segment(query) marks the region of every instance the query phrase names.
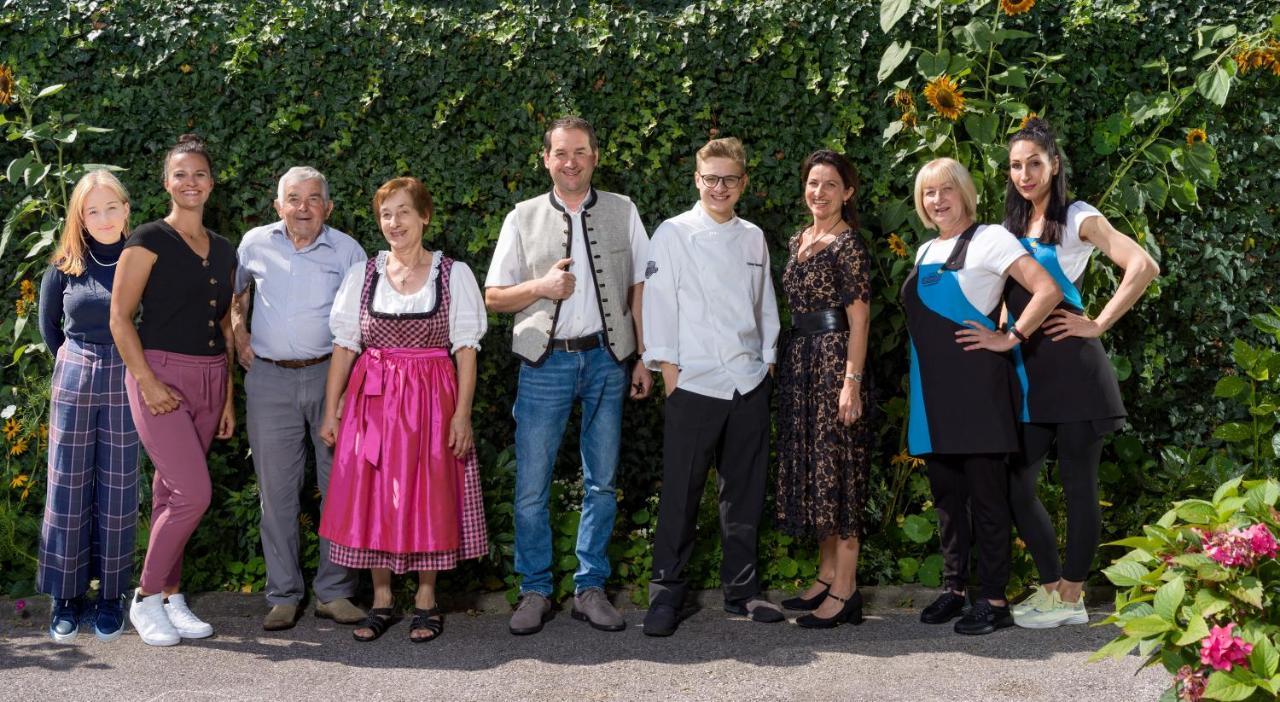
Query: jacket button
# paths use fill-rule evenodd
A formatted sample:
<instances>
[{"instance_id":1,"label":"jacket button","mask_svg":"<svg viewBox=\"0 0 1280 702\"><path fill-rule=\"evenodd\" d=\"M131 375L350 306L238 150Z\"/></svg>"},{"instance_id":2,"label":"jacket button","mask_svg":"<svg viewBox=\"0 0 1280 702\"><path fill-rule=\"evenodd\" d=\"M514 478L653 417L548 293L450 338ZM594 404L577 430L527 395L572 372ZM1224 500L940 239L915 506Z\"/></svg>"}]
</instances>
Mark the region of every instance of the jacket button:
<instances>
[{"instance_id":1,"label":"jacket button","mask_svg":"<svg viewBox=\"0 0 1280 702\"><path fill-rule=\"evenodd\" d=\"M210 306L212 307L216 307L216 300L211 299L209 302Z\"/></svg>"},{"instance_id":2,"label":"jacket button","mask_svg":"<svg viewBox=\"0 0 1280 702\"><path fill-rule=\"evenodd\" d=\"M210 267L210 262L207 260L202 260L202 266L206 268Z\"/></svg>"},{"instance_id":3,"label":"jacket button","mask_svg":"<svg viewBox=\"0 0 1280 702\"><path fill-rule=\"evenodd\" d=\"M209 320L208 322L208 326L211 328L215 326L215 322L213 320Z\"/></svg>"},{"instance_id":4,"label":"jacket button","mask_svg":"<svg viewBox=\"0 0 1280 702\"><path fill-rule=\"evenodd\" d=\"M208 343L209 348L210 347L214 347L215 346L215 342L212 340L211 339Z\"/></svg>"},{"instance_id":5,"label":"jacket button","mask_svg":"<svg viewBox=\"0 0 1280 702\"><path fill-rule=\"evenodd\" d=\"M603 270L601 269L596 269L596 272L599 273L603 273Z\"/></svg>"}]
</instances>

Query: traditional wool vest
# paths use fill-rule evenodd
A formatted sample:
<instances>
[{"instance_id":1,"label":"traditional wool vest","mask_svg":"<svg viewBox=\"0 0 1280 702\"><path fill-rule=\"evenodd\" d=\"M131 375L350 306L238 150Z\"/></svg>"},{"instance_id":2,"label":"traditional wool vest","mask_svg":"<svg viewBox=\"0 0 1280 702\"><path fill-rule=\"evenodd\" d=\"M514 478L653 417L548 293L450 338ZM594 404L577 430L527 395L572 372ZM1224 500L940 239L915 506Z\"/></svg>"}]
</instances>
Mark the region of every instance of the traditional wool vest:
<instances>
[{"instance_id":1,"label":"traditional wool vest","mask_svg":"<svg viewBox=\"0 0 1280 702\"><path fill-rule=\"evenodd\" d=\"M636 350L633 322L627 302L627 293L632 281L632 260L630 240L631 202L624 196L592 189L583 205L582 220L594 285L597 289L600 314L609 351L618 362L628 359ZM571 217L550 193L516 204L515 211L524 263L523 279L530 280L545 275L558 260L571 256ZM550 344L561 301L542 298L515 314L512 347L514 353L532 365L540 365L550 353Z\"/></svg>"}]
</instances>

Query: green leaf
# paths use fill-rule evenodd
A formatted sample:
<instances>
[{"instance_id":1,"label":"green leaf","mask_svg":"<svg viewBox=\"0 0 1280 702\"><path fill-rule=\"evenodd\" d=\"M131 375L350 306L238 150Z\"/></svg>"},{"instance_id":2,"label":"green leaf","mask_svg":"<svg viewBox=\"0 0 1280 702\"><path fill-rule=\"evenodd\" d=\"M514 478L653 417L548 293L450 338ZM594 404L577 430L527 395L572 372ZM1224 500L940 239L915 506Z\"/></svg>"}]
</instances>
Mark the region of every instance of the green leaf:
<instances>
[{"instance_id":1,"label":"green leaf","mask_svg":"<svg viewBox=\"0 0 1280 702\"><path fill-rule=\"evenodd\" d=\"M901 578L905 582L910 582L914 581L921 567L920 561L917 558L911 557L898 558L898 564Z\"/></svg>"},{"instance_id":2,"label":"green leaf","mask_svg":"<svg viewBox=\"0 0 1280 702\"><path fill-rule=\"evenodd\" d=\"M778 560L776 564L779 574L785 578L795 578L799 570L799 565L794 559L788 558L783 558Z\"/></svg>"},{"instance_id":3,"label":"green leaf","mask_svg":"<svg viewBox=\"0 0 1280 702\"><path fill-rule=\"evenodd\" d=\"M1216 509L1212 504L1203 500L1187 500L1177 504L1176 508L1178 517L1184 521L1193 524L1210 524L1216 516Z\"/></svg>"},{"instance_id":4,"label":"green leaf","mask_svg":"<svg viewBox=\"0 0 1280 702\"><path fill-rule=\"evenodd\" d=\"M887 79L909 54L911 49L911 42L907 41L903 45L894 40L885 50L881 58L877 75L877 82L882 82Z\"/></svg>"},{"instance_id":5,"label":"green leaf","mask_svg":"<svg viewBox=\"0 0 1280 702\"><path fill-rule=\"evenodd\" d=\"M1094 662L1109 658L1120 660L1129 654L1138 644L1141 639L1126 635L1122 635L1108 643L1090 656L1089 662Z\"/></svg>"},{"instance_id":6,"label":"green leaf","mask_svg":"<svg viewBox=\"0 0 1280 702\"><path fill-rule=\"evenodd\" d=\"M1176 614L1182 605L1186 590L1182 577L1177 577L1163 585L1156 591L1153 603L1156 615L1171 623L1176 625Z\"/></svg>"},{"instance_id":7,"label":"green leaf","mask_svg":"<svg viewBox=\"0 0 1280 702\"><path fill-rule=\"evenodd\" d=\"M1275 675L1280 664L1280 653L1266 636L1260 636L1252 642L1254 647L1251 653L1249 666L1253 673L1260 677L1269 678Z\"/></svg>"},{"instance_id":8,"label":"green leaf","mask_svg":"<svg viewBox=\"0 0 1280 702\"><path fill-rule=\"evenodd\" d=\"M917 60L917 71L927 80L932 80L947 72L951 59L950 51L943 49L936 54L928 51L922 51Z\"/></svg>"},{"instance_id":9,"label":"green leaf","mask_svg":"<svg viewBox=\"0 0 1280 702\"><path fill-rule=\"evenodd\" d=\"M1017 66L1012 66L1004 72L991 76L991 80L999 84L1013 87L1026 88L1027 84L1025 76L1025 70Z\"/></svg>"},{"instance_id":10,"label":"green leaf","mask_svg":"<svg viewBox=\"0 0 1280 702\"><path fill-rule=\"evenodd\" d=\"M1103 573L1115 586L1128 587L1140 584L1142 577L1148 574L1149 570L1140 564L1133 561L1118 561L1110 567L1103 569Z\"/></svg>"},{"instance_id":11,"label":"green leaf","mask_svg":"<svg viewBox=\"0 0 1280 702\"><path fill-rule=\"evenodd\" d=\"M650 523L651 516L647 509L641 509L631 514L631 521L637 525L644 525Z\"/></svg>"},{"instance_id":12,"label":"green leaf","mask_svg":"<svg viewBox=\"0 0 1280 702\"><path fill-rule=\"evenodd\" d=\"M67 86L64 84L54 84L43 89L35 96L36 100L54 95L63 90Z\"/></svg>"},{"instance_id":13,"label":"green leaf","mask_svg":"<svg viewBox=\"0 0 1280 702\"><path fill-rule=\"evenodd\" d=\"M1156 173L1149 180L1142 184L1141 189L1147 201L1151 203L1154 209L1159 210L1163 209L1166 205L1168 192L1168 185L1164 175L1160 173Z\"/></svg>"},{"instance_id":14,"label":"green leaf","mask_svg":"<svg viewBox=\"0 0 1280 702\"><path fill-rule=\"evenodd\" d=\"M995 141L998 127L998 118L993 114L987 114L969 113L964 119L964 127L969 136L979 143L989 143Z\"/></svg>"},{"instance_id":15,"label":"green leaf","mask_svg":"<svg viewBox=\"0 0 1280 702\"><path fill-rule=\"evenodd\" d=\"M1188 623L1187 627L1175 640L1175 645L1182 646L1186 646L1198 643L1208 636L1210 632L1204 618L1198 613L1188 607L1183 609L1184 614L1187 615Z\"/></svg>"},{"instance_id":16,"label":"green leaf","mask_svg":"<svg viewBox=\"0 0 1280 702\"><path fill-rule=\"evenodd\" d=\"M1237 680L1224 671L1214 671L1208 678L1203 698L1212 700L1233 701L1245 700L1254 693L1258 686Z\"/></svg>"},{"instance_id":17,"label":"green leaf","mask_svg":"<svg viewBox=\"0 0 1280 702\"><path fill-rule=\"evenodd\" d=\"M1157 614L1151 614L1124 622L1123 629L1127 635L1138 637L1146 637L1161 634L1172 629L1174 625Z\"/></svg>"},{"instance_id":18,"label":"green leaf","mask_svg":"<svg viewBox=\"0 0 1280 702\"><path fill-rule=\"evenodd\" d=\"M1215 65L1198 76L1196 80L1196 89L1204 97L1220 107L1224 106L1230 90L1230 76L1224 68Z\"/></svg>"},{"instance_id":19,"label":"green leaf","mask_svg":"<svg viewBox=\"0 0 1280 702\"><path fill-rule=\"evenodd\" d=\"M934 531L934 526L932 521L918 514L914 514L906 517L903 524L903 530L909 540L918 544L923 544L928 542L932 538Z\"/></svg>"},{"instance_id":20,"label":"green leaf","mask_svg":"<svg viewBox=\"0 0 1280 702\"><path fill-rule=\"evenodd\" d=\"M1233 497L1239 494L1239 488L1243 477L1237 477L1220 485L1215 491L1212 498L1212 502L1217 504L1227 497Z\"/></svg>"},{"instance_id":21,"label":"green leaf","mask_svg":"<svg viewBox=\"0 0 1280 702\"><path fill-rule=\"evenodd\" d=\"M1234 398L1249 388L1249 383L1239 376L1227 376L1222 378L1216 383L1214 391L1214 396L1218 398Z\"/></svg>"},{"instance_id":22,"label":"green leaf","mask_svg":"<svg viewBox=\"0 0 1280 702\"><path fill-rule=\"evenodd\" d=\"M1236 599L1240 601L1248 604L1255 608L1261 609L1263 602L1263 587L1260 581L1255 577L1249 576L1242 579L1239 584L1228 589L1229 593Z\"/></svg>"},{"instance_id":23,"label":"green leaf","mask_svg":"<svg viewBox=\"0 0 1280 702\"><path fill-rule=\"evenodd\" d=\"M926 587L937 587L941 585L941 578L943 567L943 561L940 554L932 554L922 563L918 574L919 582Z\"/></svg>"},{"instance_id":24,"label":"green leaf","mask_svg":"<svg viewBox=\"0 0 1280 702\"><path fill-rule=\"evenodd\" d=\"M911 0L882 0L880 8L880 25L883 32L888 33L891 28L908 12L911 6Z\"/></svg>"},{"instance_id":25,"label":"green leaf","mask_svg":"<svg viewBox=\"0 0 1280 702\"><path fill-rule=\"evenodd\" d=\"M1234 443L1253 439L1252 427L1238 422L1229 422L1218 427L1214 432L1212 437L1222 440Z\"/></svg>"}]
</instances>

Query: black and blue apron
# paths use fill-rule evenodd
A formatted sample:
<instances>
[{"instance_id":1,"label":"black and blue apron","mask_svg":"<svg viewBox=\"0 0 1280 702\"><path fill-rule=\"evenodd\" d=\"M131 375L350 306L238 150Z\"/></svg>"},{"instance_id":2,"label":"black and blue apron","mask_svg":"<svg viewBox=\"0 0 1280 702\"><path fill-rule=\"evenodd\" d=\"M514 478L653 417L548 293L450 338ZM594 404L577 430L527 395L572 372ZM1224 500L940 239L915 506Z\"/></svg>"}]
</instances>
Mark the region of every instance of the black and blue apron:
<instances>
[{"instance_id":1,"label":"black and blue apron","mask_svg":"<svg viewBox=\"0 0 1280 702\"><path fill-rule=\"evenodd\" d=\"M1118 429L1127 413L1123 404L1115 371L1100 340L1096 338L1069 337L1056 341L1047 337L1041 327L1030 335L1027 342L1014 350L1014 359L1022 386L1024 400L1018 416L1022 421L1036 423L1062 423L1092 421L1100 434ZM1021 238L1020 243L1052 277L1064 293L1064 298L1057 308L1084 315L1081 287L1084 274L1074 281L1068 278L1058 258L1059 245L1041 243L1033 238ZM1006 284L1005 299L1010 325L1021 316L1031 298L1031 293L1011 278Z\"/></svg>"},{"instance_id":2,"label":"black and blue apron","mask_svg":"<svg viewBox=\"0 0 1280 702\"><path fill-rule=\"evenodd\" d=\"M971 319L993 330L998 327L998 306L990 315L980 311L965 297L956 273L964 268L968 246L979 226L975 224L961 234L945 264L916 264L900 291L910 337L910 385L908 449L912 455L1013 453L1019 449L1016 408L1020 402L1020 390L1010 355L983 350L967 351L956 340L955 332L968 328L964 323Z\"/></svg>"}]
</instances>

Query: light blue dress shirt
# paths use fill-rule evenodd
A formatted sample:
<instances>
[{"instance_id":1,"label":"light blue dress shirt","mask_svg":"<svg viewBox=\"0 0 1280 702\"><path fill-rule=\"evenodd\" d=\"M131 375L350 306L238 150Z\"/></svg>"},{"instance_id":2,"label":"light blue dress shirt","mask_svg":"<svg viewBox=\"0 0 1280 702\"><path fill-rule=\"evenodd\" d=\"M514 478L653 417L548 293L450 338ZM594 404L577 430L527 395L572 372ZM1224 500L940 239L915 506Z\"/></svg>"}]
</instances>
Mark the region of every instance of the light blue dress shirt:
<instances>
[{"instance_id":1,"label":"light blue dress shirt","mask_svg":"<svg viewBox=\"0 0 1280 702\"><path fill-rule=\"evenodd\" d=\"M329 322L331 307L345 274L352 266L367 261L367 255L359 244L347 234L326 225L314 242L298 251L288 237L283 221L251 229L244 235L238 248L239 264L236 279L236 293L241 294L251 282L255 288L252 317L250 322L251 346L255 356L278 360L304 360L331 354L333 343Z\"/></svg>"}]
</instances>

